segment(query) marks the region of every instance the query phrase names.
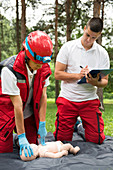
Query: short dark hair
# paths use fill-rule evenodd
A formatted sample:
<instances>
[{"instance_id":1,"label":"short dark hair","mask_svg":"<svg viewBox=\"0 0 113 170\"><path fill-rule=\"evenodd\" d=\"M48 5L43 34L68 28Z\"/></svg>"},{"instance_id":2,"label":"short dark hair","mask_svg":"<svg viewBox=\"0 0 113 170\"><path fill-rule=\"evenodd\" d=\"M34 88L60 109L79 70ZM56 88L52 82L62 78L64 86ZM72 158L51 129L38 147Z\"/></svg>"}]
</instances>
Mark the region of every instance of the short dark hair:
<instances>
[{"instance_id":1,"label":"short dark hair","mask_svg":"<svg viewBox=\"0 0 113 170\"><path fill-rule=\"evenodd\" d=\"M88 28L89 25L91 31L96 32L101 32L103 28L103 23L102 19L98 17L93 17L95 18L91 18L88 22L86 26Z\"/></svg>"}]
</instances>

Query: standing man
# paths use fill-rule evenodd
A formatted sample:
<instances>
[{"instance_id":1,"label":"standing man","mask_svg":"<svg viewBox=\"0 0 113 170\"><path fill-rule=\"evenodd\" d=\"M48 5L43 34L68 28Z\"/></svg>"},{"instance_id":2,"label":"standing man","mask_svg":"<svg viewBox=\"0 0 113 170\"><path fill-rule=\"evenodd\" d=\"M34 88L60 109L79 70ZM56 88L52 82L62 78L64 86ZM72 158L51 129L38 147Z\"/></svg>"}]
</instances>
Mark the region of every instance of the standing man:
<instances>
[{"instance_id":1,"label":"standing man","mask_svg":"<svg viewBox=\"0 0 113 170\"><path fill-rule=\"evenodd\" d=\"M27 155L26 149L27 149L29 156L34 155L31 147L30 148L30 143L37 143L37 134L41 135L41 144L45 146L45 137L47 133L45 125L46 108L47 100L46 89L49 84L49 80L48 78L51 74L50 66L48 64L51 60L53 48L52 42L48 35L41 31L34 31L28 35L23 43L22 49L18 55L9 58L5 60L0 63L1 76L0 81L0 153L9 152L13 152L13 130L16 124L16 131L18 135L19 142L20 148L20 156L22 153L22 148L24 151L26 157Z\"/></svg>"},{"instance_id":2,"label":"standing man","mask_svg":"<svg viewBox=\"0 0 113 170\"><path fill-rule=\"evenodd\" d=\"M61 91L56 103L58 110L56 115L57 117L55 124L56 129L54 133L55 139L58 140L64 141L64 140L68 141L72 141L73 132L73 128L76 122L78 116L80 116L82 120L83 126L85 130L85 137L86 141L97 143L101 144L105 139L104 130L104 123L102 118L102 114L99 109L100 102L96 93L97 87L101 87L104 88L108 83L108 76L104 76L100 81L99 73L95 79L89 73L90 70L95 69L108 69L110 64L109 63L109 57L107 51L103 47L96 43L97 38L100 36L103 28L103 21L99 18L91 18L87 24L84 28L84 32L82 37L78 39L67 42L63 45L57 57L56 65L55 70L55 77L57 80L61 80ZM79 84L78 85L78 81L84 77L85 75L87 83Z\"/></svg>"}]
</instances>

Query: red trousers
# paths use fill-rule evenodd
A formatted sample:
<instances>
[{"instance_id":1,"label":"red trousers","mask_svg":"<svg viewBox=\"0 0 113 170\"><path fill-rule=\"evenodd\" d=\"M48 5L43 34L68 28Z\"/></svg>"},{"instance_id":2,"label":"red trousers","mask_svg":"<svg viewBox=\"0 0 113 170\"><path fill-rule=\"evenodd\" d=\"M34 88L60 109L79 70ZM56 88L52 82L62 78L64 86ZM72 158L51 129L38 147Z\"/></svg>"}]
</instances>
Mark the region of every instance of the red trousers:
<instances>
[{"instance_id":1,"label":"red trousers","mask_svg":"<svg viewBox=\"0 0 113 170\"><path fill-rule=\"evenodd\" d=\"M58 110L57 111L55 124L55 128L56 128L54 133L55 140L67 141L71 141L72 139L73 134L74 130L74 126L76 122L78 116L80 116L82 120L83 126L85 130L85 135L86 141L102 144L101 143L104 141L105 137L103 130L104 130L104 124L102 116L102 114L99 109L100 103L100 102L98 99L80 102L72 102L64 98L60 97L59 96L56 102Z\"/></svg>"},{"instance_id":2,"label":"red trousers","mask_svg":"<svg viewBox=\"0 0 113 170\"><path fill-rule=\"evenodd\" d=\"M27 140L30 142L28 143L32 143L37 144L37 132L35 122L34 115L33 115L28 118L24 120L25 131ZM6 141L4 141L0 140L0 153L14 152L13 151L13 131L9 136Z\"/></svg>"}]
</instances>

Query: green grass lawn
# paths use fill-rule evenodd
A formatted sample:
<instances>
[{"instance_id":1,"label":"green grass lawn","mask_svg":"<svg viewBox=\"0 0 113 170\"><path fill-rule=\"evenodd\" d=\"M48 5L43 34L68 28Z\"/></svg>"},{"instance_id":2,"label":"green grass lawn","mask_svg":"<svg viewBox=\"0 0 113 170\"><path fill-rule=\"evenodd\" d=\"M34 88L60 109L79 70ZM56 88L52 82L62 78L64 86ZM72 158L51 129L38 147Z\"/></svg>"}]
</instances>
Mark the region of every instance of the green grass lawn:
<instances>
[{"instance_id":1,"label":"green grass lawn","mask_svg":"<svg viewBox=\"0 0 113 170\"><path fill-rule=\"evenodd\" d=\"M109 100L107 99L105 100L104 101L105 111L103 113L104 125L105 125L104 129L105 135L113 136L113 100Z\"/></svg>"},{"instance_id":2,"label":"green grass lawn","mask_svg":"<svg viewBox=\"0 0 113 170\"><path fill-rule=\"evenodd\" d=\"M48 132L54 132L55 128L54 124L56 119L56 116L57 108L55 103L55 99L48 99L47 104L46 120L46 127Z\"/></svg>"},{"instance_id":3,"label":"green grass lawn","mask_svg":"<svg viewBox=\"0 0 113 170\"><path fill-rule=\"evenodd\" d=\"M113 100L111 100L105 99L104 101L105 111L103 112L103 116L105 127L104 129L105 135L113 136ZM53 99L48 99L47 106L46 122L46 127L48 132L54 132L55 128L54 124L55 122L56 117L55 117L57 110L56 103L55 105L55 100Z\"/></svg>"}]
</instances>

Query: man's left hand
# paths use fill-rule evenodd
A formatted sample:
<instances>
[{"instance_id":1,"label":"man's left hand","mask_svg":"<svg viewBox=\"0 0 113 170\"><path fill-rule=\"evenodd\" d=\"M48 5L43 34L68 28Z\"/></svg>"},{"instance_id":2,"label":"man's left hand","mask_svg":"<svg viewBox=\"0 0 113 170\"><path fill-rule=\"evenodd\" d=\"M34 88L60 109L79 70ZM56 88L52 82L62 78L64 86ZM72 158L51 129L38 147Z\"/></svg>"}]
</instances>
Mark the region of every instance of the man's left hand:
<instances>
[{"instance_id":1,"label":"man's left hand","mask_svg":"<svg viewBox=\"0 0 113 170\"><path fill-rule=\"evenodd\" d=\"M98 85L99 77L100 73L97 74L97 77L93 78L89 72L86 78L86 82L92 84L93 86L97 86Z\"/></svg>"}]
</instances>

